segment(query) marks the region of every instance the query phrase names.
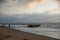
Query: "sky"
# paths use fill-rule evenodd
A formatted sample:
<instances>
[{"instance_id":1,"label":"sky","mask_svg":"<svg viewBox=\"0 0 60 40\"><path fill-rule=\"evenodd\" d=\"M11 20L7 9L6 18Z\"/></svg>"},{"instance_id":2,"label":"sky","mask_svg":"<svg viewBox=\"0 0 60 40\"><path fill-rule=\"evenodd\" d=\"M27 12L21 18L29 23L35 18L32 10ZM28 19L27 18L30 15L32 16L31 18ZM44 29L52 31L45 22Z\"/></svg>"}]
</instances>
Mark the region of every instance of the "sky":
<instances>
[{"instance_id":1,"label":"sky","mask_svg":"<svg viewBox=\"0 0 60 40\"><path fill-rule=\"evenodd\" d=\"M0 22L60 22L60 9L58 8L59 4L60 3L56 0L0 0Z\"/></svg>"}]
</instances>

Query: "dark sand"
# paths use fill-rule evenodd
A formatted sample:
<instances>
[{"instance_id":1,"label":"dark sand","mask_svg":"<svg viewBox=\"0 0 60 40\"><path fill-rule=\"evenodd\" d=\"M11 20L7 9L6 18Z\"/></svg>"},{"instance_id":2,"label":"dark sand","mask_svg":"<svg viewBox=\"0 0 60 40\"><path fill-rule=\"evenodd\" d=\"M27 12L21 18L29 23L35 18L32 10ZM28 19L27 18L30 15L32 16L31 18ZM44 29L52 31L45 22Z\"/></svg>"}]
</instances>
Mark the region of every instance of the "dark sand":
<instances>
[{"instance_id":1,"label":"dark sand","mask_svg":"<svg viewBox=\"0 0 60 40\"><path fill-rule=\"evenodd\" d=\"M31 33L23 32L18 30L6 28L0 28L0 40L60 40L58 39L57 39L45 36L33 34Z\"/></svg>"}]
</instances>

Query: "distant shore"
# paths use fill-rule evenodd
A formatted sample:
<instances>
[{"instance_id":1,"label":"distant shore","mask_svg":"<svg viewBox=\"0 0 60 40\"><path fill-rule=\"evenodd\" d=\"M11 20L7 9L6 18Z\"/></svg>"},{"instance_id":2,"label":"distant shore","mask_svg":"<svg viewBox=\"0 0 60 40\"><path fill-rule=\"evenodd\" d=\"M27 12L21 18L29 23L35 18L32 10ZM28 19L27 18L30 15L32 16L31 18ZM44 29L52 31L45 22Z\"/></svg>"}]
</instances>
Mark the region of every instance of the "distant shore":
<instances>
[{"instance_id":1,"label":"distant shore","mask_svg":"<svg viewBox=\"0 0 60 40\"><path fill-rule=\"evenodd\" d=\"M45 36L41 35L38 35L34 34L21 31L17 30L10 28L12 29L8 28L4 28L0 27L0 40L60 40L58 39L57 39Z\"/></svg>"}]
</instances>

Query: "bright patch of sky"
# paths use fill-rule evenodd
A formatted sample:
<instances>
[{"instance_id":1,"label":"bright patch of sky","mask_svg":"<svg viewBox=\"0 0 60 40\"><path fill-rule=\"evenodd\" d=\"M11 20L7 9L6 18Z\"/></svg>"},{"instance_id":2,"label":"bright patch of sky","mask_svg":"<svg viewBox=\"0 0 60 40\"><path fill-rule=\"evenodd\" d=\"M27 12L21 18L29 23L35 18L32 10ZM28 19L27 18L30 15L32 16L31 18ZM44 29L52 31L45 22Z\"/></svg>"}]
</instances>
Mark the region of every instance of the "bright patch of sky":
<instances>
[{"instance_id":1,"label":"bright patch of sky","mask_svg":"<svg viewBox=\"0 0 60 40\"><path fill-rule=\"evenodd\" d=\"M31 0L31 2L28 4L29 1L26 0L25 2L27 1L27 3L25 4L17 2L20 0L15 0L15 1L9 0L9 1L6 0L7 2L5 4L2 4L1 12L7 13L6 14L35 14L35 13L38 13L40 14L46 11L52 10L57 8L56 0L45 0L45 1L43 0L44 2L41 3L36 3L35 5L34 2L37 2L38 0L35 0L35 1ZM21 2L24 2L24 0L21 0ZM31 7L28 6L28 5L31 5ZM34 4L33 7L32 4ZM32 2L32 3L31 2ZM31 3L31 4L30 4Z\"/></svg>"}]
</instances>

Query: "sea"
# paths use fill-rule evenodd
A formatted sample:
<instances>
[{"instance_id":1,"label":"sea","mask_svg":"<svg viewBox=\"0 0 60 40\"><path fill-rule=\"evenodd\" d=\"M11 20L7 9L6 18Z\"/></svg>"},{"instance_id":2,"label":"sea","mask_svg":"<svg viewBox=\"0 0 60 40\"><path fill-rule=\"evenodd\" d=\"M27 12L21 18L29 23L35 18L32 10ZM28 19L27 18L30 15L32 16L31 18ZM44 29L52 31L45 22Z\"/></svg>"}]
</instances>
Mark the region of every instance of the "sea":
<instances>
[{"instance_id":1,"label":"sea","mask_svg":"<svg viewBox=\"0 0 60 40\"><path fill-rule=\"evenodd\" d=\"M50 24L46 26L46 24L43 24L45 25L41 25L40 27L31 27L33 28L26 26L28 25L11 25L11 28L22 31L31 33L39 35L42 35L54 38L60 39L60 23L59 25L55 24L56 25L50 25Z\"/></svg>"}]
</instances>

